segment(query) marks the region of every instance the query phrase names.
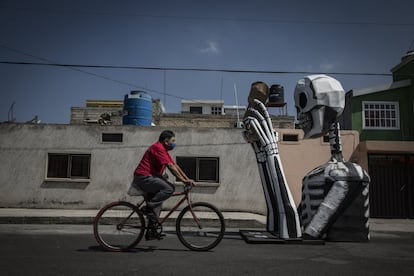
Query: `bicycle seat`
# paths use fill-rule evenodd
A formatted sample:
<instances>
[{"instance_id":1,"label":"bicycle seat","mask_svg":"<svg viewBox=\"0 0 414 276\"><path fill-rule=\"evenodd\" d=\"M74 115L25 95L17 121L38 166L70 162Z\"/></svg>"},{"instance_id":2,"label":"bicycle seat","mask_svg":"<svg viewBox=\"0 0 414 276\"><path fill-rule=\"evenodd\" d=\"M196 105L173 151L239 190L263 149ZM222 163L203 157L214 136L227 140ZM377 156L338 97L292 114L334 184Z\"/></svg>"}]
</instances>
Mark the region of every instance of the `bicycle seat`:
<instances>
[{"instance_id":1,"label":"bicycle seat","mask_svg":"<svg viewBox=\"0 0 414 276\"><path fill-rule=\"evenodd\" d=\"M147 193L143 191L143 190L138 187L131 185L127 193L128 195L133 196L145 196L146 194Z\"/></svg>"}]
</instances>

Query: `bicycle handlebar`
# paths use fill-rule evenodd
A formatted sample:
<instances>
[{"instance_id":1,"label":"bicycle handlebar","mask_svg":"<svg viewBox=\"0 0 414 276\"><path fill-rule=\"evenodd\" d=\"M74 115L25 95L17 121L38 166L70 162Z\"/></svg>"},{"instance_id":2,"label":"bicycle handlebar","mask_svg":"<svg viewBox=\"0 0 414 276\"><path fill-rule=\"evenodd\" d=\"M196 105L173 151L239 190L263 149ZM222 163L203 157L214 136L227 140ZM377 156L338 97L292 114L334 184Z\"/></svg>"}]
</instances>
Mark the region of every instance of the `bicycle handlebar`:
<instances>
[{"instance_id":1,"label":"bicycle handlebar","mask_svg":"<svg viewBox=\"0 0 414 276\"><path fill-rule=\"evenodd\" d=\"M193 187L193 186L194 185L190 184L185 183L184 186L184 190L185 192L189 192Z\"/></svg>"}]
</instances>

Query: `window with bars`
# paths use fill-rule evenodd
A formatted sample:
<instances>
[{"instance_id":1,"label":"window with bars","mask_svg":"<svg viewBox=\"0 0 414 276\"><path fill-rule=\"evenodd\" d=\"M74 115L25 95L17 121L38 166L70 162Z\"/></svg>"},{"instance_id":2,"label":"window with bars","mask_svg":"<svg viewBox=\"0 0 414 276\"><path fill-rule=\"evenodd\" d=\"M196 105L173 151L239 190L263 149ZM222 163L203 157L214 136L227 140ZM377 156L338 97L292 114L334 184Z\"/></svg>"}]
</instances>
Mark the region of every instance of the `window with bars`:
<instances>
[{"instance_id":1,"label":"window with bars","mask_svg":"<svg viewBox=\"0 0 414 276\"><path fill-rule=\"evenodd\" d=\"M189 178L193 179L197 182L204 182L219 183L219 157L176 157L176 161L178 165L182 168Z\"/></svg>"},{"instance_id":2,"label":"window with bars","mask_svg":"<svg viewBox=\"0 0 414 276\"><path fill-rule=\"evenodd\" d=\"M54 178L77 179L90 179L90 166L91 154L70 154L48 153L47 178Z\"/></svg>"},{"instance_id":3,"label":"window with bars","mask_svg":"<svg viewBox=\"0 0 414 276\"><path fill-rule=\"evenodd\" d=\"M222 115L222 107L218 106L212 106L211 109L211 114L214 115Z\"/></svg>"},{"instance_id":4,"label":"window with bars","mask_svg":"<svg viewBox=\"0 0 414 276\"><path fill-rule=\"evenodd\" d=\"M363 129L393 129L397 130L400 129L399 110L399 102L383 102L377 101L373 102L369 101L363 101L362 105L363 119Z\"/></svg>"}]
</instances>

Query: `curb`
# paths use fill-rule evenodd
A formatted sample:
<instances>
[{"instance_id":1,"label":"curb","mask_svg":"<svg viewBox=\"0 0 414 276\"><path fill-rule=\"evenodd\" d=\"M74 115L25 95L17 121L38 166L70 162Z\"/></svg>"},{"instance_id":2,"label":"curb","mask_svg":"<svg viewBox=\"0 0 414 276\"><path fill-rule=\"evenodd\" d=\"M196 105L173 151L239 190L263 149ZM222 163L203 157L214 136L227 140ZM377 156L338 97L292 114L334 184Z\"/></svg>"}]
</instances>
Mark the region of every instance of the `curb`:
<instances>
[{"instance_id":1,"label":"curb","mask_svg":"<svg viewBox=\"0 0 414 276\"><path fill-rule=\"evenodd\" d=\"M28 217L24 216L22 217L0 217L0 224L75 224L84 225L93 224L94 217L36 217Z\"/></svg>"},{"instance_id":2,"label":"curb","mask_svg":"<svg viewBox=\"0 0 414 276\"><path fill-rule=\"evenodd\" d=\"M12 208L0 208L0 224L45 224L43 225L52 224L92 225L95 217L99 210L89 209L85 210L51 209L34 209ZM266 216L243 212L222 212L224 217L227 229L249 229L266 228ZM399 232L414 233L414 219L389 219L371 218L369 222L370 231L379 232ZM163 224L166 226L175 226L175 220L179 212L172 214L170 218ZM165 216L166 213L162 212L161 217Z\"/></svg>"},{"instance_id":3,"label":"curb","mask_svg":"<svg viewBox=\"0 0 414 276\"><path fill-rule=\"evenodd\" d=\"M59 209L55 210L51 209L24 209L0 208L0 224L61 224L84 225L92 225L95 217L99 210L67 210ZM237 212L222 212L225 219L225 224L227 229L234 228L265 228L265 217L261 215ZM165 226L175 226L175 222L178 212L174 212L164 223ZM162 217L167 214L164 212L160 215Z\"/></svg>"},{"instance_id":4,"label":"curb","mask_svg":"<svg viewBox=\"0 0 414 276\"><path fill-rule=\"evenodd\" d=\"M0 217L0 224L57 224L80 225L92 225L95 217ZM226 228L264 228L265 225L255 220L251 219L246 220L226 218L225 221ZM170 218L162 224L165 226L175 226L175 218Z\"/></svg>"}]
</instances>

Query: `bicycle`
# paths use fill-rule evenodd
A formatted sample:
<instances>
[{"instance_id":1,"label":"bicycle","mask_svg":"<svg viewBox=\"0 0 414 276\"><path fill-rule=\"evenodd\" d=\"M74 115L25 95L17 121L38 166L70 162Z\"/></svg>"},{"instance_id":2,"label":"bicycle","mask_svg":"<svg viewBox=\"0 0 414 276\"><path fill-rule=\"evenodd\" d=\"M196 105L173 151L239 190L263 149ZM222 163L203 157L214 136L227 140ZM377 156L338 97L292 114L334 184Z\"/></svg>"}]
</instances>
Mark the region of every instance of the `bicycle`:
<instances>
[{"instance_id":1,"label":"bicycle","mask_svg":"<svg viewBox=\"0 0 414 276\"><path fill-rule=\"evenodd\" d=\"M180 211L175 223L176 233L181 243L190 250L199 251L207 251L212 249L218 245L223 238L225 231L225 224L223 215L214 205L204 202L199 202L193 203L190 197L192 185L185 185L182 192L174 192L172 197L182 196L178 203L170 210L164 218L160 218L156 226L151 228L146 225L144 214L141 208L147 201L149 195L139 189L131 187L128 193L129 195L144 196L143 200L135 205L126 201L118 201L110 203L100 209L94 220L93 226L94 236L97 241L104 249L115 252L129 251L137 245L142 239L146 230L156 231L159 238L162 231L162 226L171 215L175 211L185 202L188 204Z\"/></svg>"}]
</instances>

